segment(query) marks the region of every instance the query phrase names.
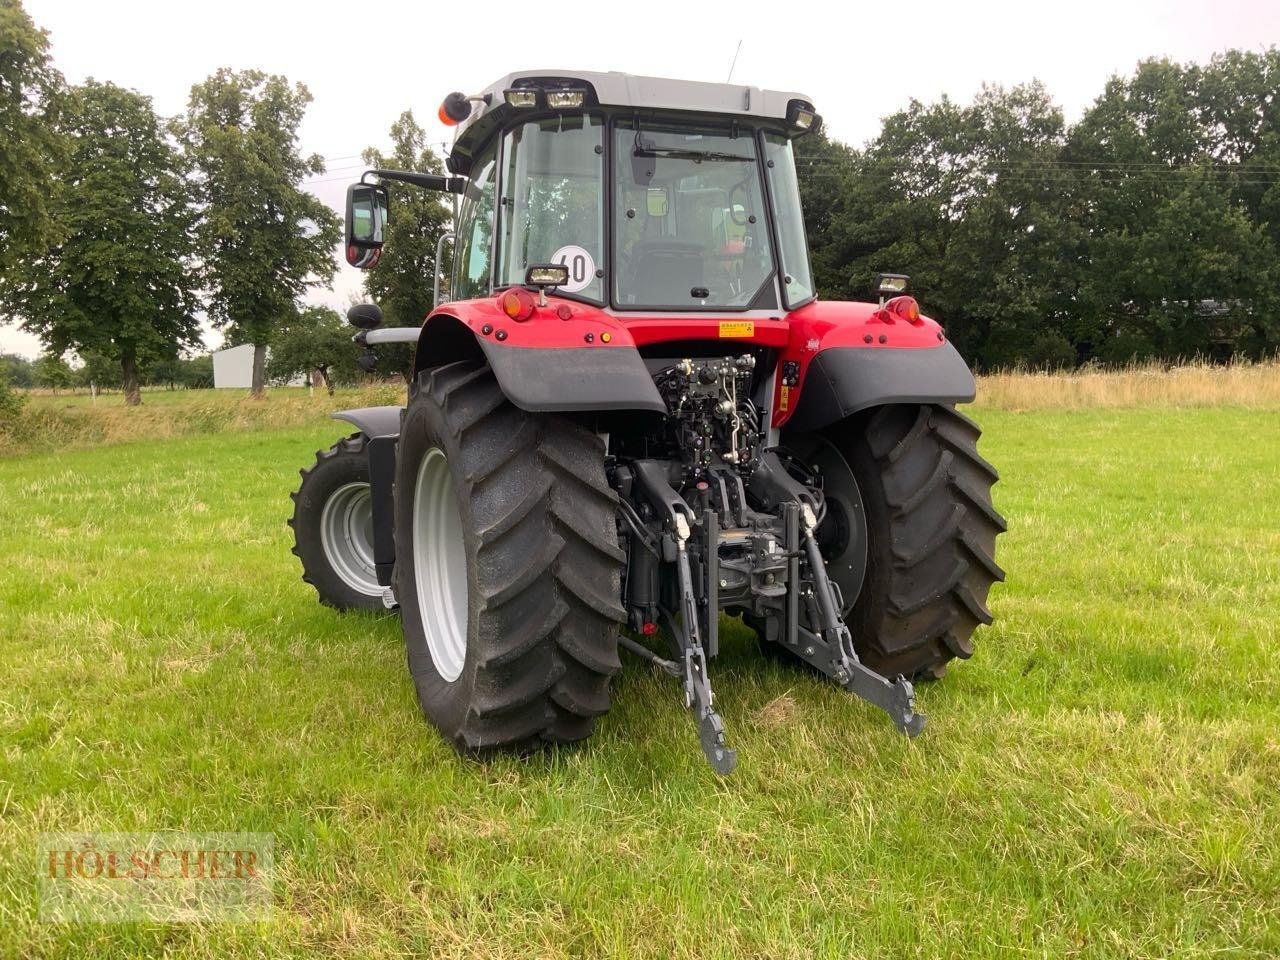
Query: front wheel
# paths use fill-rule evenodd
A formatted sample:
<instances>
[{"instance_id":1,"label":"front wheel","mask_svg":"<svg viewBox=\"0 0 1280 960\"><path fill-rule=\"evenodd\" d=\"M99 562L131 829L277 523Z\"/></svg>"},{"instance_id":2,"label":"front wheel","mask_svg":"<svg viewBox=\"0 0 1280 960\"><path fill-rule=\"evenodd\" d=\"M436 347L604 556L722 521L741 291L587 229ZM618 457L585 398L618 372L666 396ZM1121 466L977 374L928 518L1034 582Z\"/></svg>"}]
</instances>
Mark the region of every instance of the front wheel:
<instances>
[{"instance_id":1,"label":"front wheel","mask_svg":"<svg viewBox=\"0 0 1280 960\"><path fill-rule=\"evenodd\" d=\"M321 603L339 609L384 610L383 587L378 583L373 550L372 516L366 434L357 433L336 443L329 450L318 452L315 464L301 471L302 484L292 495L295 511L288 522L296 538L292 552L301 559L304 581L315 587Z\"/></svg>"},{"instance_id":2,"label":"front wheel","mask_svg":"<svg viewBox=\"0 0 1280 960\"><path fill-rule=\"evenodd\" d=\"M618 668L617 633L624 616L620 603L621 553L615 523L617 497L604 478L604 443L595 433L564 417L524 413L508 402L486 364L465 361L422 372L411 387L398 447L395 492L396 587L409 666L423 713L457 749L472 753L501 748L523 750L586 738L608 706L609 679Z\"/></svg>"}]
</instances>

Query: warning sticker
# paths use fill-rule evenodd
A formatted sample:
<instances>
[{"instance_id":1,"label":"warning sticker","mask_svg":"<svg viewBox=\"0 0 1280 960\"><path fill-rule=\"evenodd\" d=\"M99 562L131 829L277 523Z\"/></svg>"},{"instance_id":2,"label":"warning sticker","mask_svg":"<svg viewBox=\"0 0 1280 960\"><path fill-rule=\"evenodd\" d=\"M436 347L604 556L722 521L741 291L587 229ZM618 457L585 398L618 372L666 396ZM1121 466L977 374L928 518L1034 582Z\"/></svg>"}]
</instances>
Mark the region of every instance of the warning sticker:
<instances>
[{"instance_id":1,"label":"warning sticker","mask_svg":"<svg viewBox=\"0 0 1280 960\"><path fill-rule=\"evenodd\" d=\"M582 291L595 279L596 267L591 253L582 246L574 245L565 245L556 250L551 259L552 263L566 266L569 271L569 282L558 289L565 292L574 293Z\"/></svg>"},{"instance_id":2,"label":"warning sticker","mask_svg":"<svg viewBox=\"0 0 1280 960\"><path fill-rule=\"evenodd\" d=\"M780 391L779 410L782 412L786 412L789 407L789 401L790 387L785 384L781 386Z\"/></svg>"},{"instance_id":3,"label":"warning sticker","mask_svg":"<svg viewBox=\"0 0 1280 960\"><path fill-rule=\"evenodd\" d=\"M719 336L722 338L727 338L750 337L754 335L754 321L722 321L719 325Z\"/></svg>"}]
</instances>

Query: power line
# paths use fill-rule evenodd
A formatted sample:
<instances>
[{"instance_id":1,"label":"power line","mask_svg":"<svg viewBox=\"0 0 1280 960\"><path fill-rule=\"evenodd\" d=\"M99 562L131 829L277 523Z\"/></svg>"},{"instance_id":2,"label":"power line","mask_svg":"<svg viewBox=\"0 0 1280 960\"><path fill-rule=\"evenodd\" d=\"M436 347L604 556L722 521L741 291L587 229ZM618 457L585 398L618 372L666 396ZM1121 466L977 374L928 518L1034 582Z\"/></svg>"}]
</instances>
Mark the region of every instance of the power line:
<instances>
[{"instance_id":1,"label":"power line","mask_svg":"<svg viewBox=\"0 0 1280 960\"><path fill-rule=\"evenodd\" d=\"M1174 172L1180 170L1204 170L1224 173L1239 172L1251 175L1280 176L1280 166L1244 163L1190 162L1172 164L1157 162L1126 162L1104 163L1088 161L1070 161L1047 158L1039 160L1026 160L991 162L977 161L965 167L969 171L974 172L986 169L1063 168L1085 172L1096 170L1100 171L1139 172ZM845 158L825 157L796 157L797 170L807 166L851 166L855 162Z\"/></svg>"}]
</instances>

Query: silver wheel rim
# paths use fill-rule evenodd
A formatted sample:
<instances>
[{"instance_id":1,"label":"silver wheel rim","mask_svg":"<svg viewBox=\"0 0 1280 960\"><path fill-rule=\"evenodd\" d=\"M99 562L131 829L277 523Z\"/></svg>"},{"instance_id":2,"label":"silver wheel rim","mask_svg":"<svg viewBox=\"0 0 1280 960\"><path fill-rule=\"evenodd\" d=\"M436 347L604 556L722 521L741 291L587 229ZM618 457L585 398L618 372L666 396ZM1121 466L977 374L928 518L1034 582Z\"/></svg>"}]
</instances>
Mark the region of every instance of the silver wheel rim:
<instances>
[{"instance_id":1,"label":"silver wheel rim","mask_svg":"<svg viewBox=\"0 0 1280 960\"><path fill-rule=\"evenodd\" d=\"M373 551L372 506L369 483L351 482L337 489L323 505L320 527L322 546L329 564L343 582L357 592L369 596L381 596L382 589L377 580Z\"/></svg>"},{"instance_id":2,"label":"silver wheel rim","mask_svg":"<svg viewBox=\"0 0 1280 960\"><path fill-rule=\"evenodd\" d=\"M414 491L412 528L414 575L420 615L430 655L436 670L445 681L452 682L462 673L466 655L468 618L466 557L460 512L448 460L439 448L431 448L424 457L418 471Z\"/></svg>"}]
</instances>

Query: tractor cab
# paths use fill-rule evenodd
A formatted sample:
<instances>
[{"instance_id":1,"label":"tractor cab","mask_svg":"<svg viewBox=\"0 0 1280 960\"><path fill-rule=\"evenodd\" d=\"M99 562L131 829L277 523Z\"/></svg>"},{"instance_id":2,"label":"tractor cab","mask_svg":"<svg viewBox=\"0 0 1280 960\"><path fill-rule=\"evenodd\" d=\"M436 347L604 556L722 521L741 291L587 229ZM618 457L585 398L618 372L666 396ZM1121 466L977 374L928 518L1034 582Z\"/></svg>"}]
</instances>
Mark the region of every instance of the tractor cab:
<instances>
[{"instance_id":1,"label":"tractor cab","mask_svg":"<svg viewBox=\"0 0 1280 960\"><path fill-rule=\"evenodd\" d=\"M809 101L804 96L730 85L675 82L613 74L547 72L509 75L477 95L451 94L440 108L440 119L458 129L447 163L459 196L449 289L451 300L468 300L525 283L529 267L556 263L569 271L556 294L612 311L747 312L793 310L814 298L791 142L821 124Z\"/></svg>"}]
</instances>

